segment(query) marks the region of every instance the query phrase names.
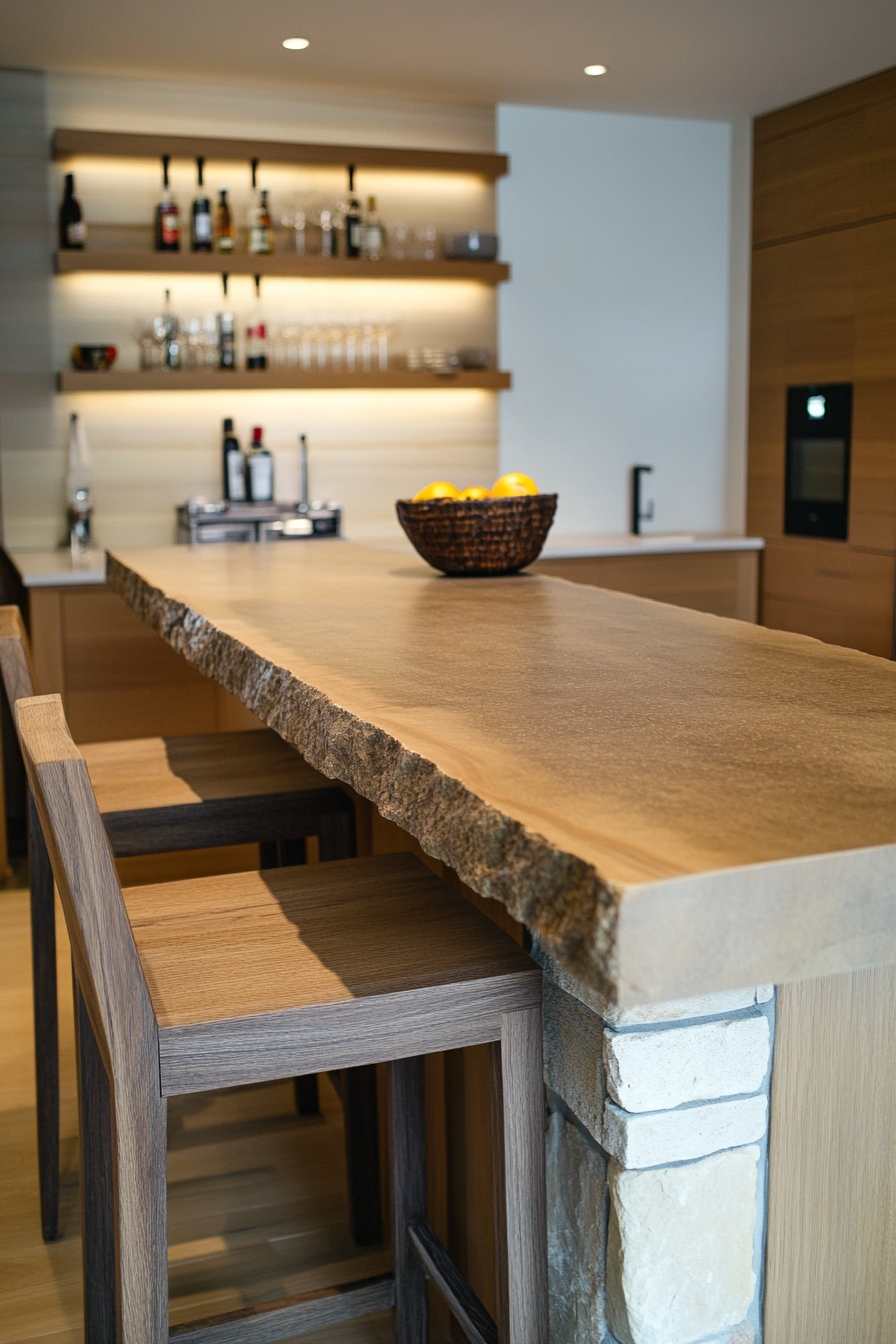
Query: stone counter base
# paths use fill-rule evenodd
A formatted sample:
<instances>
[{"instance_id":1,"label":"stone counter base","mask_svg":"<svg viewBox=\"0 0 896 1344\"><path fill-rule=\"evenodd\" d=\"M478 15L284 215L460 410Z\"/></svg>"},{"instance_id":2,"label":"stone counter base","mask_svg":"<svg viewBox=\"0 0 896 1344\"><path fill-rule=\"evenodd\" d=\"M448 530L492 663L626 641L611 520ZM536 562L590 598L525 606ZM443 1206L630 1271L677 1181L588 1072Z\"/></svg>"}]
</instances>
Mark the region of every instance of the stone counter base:
<instances>
[{"instance_id":1,"label":"stone counter base","mask_svg":"<svg viewBox=\"0 0 896 1344\"><path fill-rule=\"evenodd\" d=\"M547 1142L552 1344L760 1344L769 1086L774 998L769 987L634 1010L627 1014L599 1013L592 991L584 991L537 946L535 952L544 969L545 1073L549 1099Z\"/></svg>"}]
</instances>

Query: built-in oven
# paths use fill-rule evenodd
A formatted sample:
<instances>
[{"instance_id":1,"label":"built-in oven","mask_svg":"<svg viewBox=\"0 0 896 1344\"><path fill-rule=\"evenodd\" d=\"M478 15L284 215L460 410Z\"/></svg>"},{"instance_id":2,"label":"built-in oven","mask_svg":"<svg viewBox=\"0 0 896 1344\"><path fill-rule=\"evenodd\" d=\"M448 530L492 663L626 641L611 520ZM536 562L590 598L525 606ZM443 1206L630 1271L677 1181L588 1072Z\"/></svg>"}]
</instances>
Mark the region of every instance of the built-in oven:
<instances>
[{"instance_id":1,"label":"built-in oven","mask_svg":"<svg viewBox=\"0 0 896 1344\"><path fill-rule=\"evenodd\" d=\"M786 534L846 540L848 536L848 516L853 389L851 383L792 386L787 391L785 504L784 530Z\"/></svg>"}]
</instances>

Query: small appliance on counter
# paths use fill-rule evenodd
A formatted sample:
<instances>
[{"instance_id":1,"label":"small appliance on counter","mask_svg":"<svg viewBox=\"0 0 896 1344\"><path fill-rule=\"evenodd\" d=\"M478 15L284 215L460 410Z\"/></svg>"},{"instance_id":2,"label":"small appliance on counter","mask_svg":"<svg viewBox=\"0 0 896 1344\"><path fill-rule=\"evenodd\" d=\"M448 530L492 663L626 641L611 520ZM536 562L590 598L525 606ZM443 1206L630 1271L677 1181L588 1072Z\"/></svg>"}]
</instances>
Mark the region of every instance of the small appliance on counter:
<instances>
[{"instance_id":1,"label":"small appliance on counter","mask_svg":"<svg viewBox=\"0 0 896 1344\"><path fill-rule=\"evenodd\" d=\"M315 502L298 504L213 501L197 497L177 507L177 542L191 544L290 540L340 536L341 510L338 504Z\"/></svg>"}]
</instances>

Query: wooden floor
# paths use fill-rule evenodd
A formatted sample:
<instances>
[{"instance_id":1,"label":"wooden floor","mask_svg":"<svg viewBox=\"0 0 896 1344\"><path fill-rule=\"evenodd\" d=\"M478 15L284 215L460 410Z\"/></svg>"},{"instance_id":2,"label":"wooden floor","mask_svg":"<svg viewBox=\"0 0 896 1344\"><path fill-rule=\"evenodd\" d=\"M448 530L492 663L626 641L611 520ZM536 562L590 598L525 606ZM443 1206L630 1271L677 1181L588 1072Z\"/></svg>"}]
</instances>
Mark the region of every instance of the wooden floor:
<instances>
[{"instance_id":1,"label":"wooden floor","mask_svg":"<svg viewBox=\"0 0 896 1344\"><path fill-rule=\"evenodd\" d=\"M340 1107L328 1084L322 1085L323 1120L297 1118L289 1083L174 1099L169 1108L169 1256L172 1323L383 1271L389 1264L388 1250L360 1252L351 1241L348 1225ZM60 927L60 984L62 1047L62 1240L46 1246L39 1235L34 1111L28 894L19 888L0 891L0 1344L23 1344L39 1340L62 1344L82 1343L78 1174L70 987L64 927ZM391 1313L314 1333L315 1344L385 1344L392 1339Z\"/></svg>"}]
</instances>

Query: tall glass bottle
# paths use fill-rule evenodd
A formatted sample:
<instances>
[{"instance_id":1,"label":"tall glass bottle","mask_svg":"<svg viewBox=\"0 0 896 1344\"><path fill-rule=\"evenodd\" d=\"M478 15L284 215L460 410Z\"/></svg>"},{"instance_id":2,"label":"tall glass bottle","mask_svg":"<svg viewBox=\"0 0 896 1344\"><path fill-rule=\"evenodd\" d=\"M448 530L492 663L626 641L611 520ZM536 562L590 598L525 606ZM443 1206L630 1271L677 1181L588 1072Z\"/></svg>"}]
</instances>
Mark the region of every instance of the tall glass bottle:
<instances>
[{"instance_id":1,"label":"tall glass bottle","mask_svg":"<svg viewBox=\"0 0 896 1344\"><path fill-rule=\"evenodd\" d=\"M83 560L90 546L92 505L91 495L92 477L92 461L83 423L77 414L71 413L70 420L67 495L70 543L73 564L78 564Z\"/></svg>"},{"instance_id":2,"label":"tall glass bottle","mask_svg":"<svg viewBox=\"0 0 896 1344\"><path fill-rule=\"evenodd\" d=\"M219 368L233 370L236 366L235 331L234 313L227 311L218 315L218 360Z\"/></svg>"},{"instance_id":3,"label":"tall glass bottle","mask_svg":"<svg viewBox=\"0 0 896 1344\"><path fill-rule=\"evenodd\" d=\"M267 189L261 189L253 203L250 212L248 243L248 253L257 255L270 254L273 250L273 231Z\"/></svg>"},{"instance_id":4,"label":"tall glass bottle","mask_svg":"<svg viewBox=\"0 0 896 1344\"><path fill-rule=\"evenodd\" d=\"M246 483L245 460L234 432L234 422L230 417L223 421L223 486L224 498L231 502L244 502L246 498Z\"/></svg>"},{"instance_id":5,"label":"tall glass bottle","mask_svg":"<svg viewBox=\"0 0 896 1344\"><path fill-rule=\"evenodd\" d=\"M384 231L380 217L377 211L376 200L375 196L369 196L367 212L364 223L364 250L366 257L370 260L377 260L381 259L384 243Z\"/></svg>"},{"instance_id":6,"label":"tall glass bottle","mask_svg":"<svg viewBox=\"0 0 896 1344\"><path fill-rule=\"evenodd\" d=\"M261 426L254 430L246 461L246 474L248 499L253 502L272 502L274 497L273 456L263 444Z\"/></svg>"},{"instance_id":7,"label":"tall glass bottle","mask_svg":"<svg viewBox=\"0 0 896 1344\"><path fill-rule=\"evenodd\" d=\"M169 179L170 156L164 154L162 158L163 174L163 194L156 210L155 245L157 251L180 251L180 220L179 209L171 193Z\"/></svg>"},{"instance_id":8,"label":"tall glass bottle","mask_svg":"<svg viewBox=\"0 0 896 1344\"><path fill-rule=\"evenodd\" d=\"M204 158L200 156L196 158L198 194L192 203L191 220L191 248L193 252L211 252L213 240L211 202L204 190Z\"/></svg>"},{"instance_id":9,"label":"tall glass bottle","mask_svg":"<svg viewBox=\"0 0 896 1344\"><path fill-rule=\"evenodd\" d=\"M361 204L354 192L354 179L355 169L354 165L349 165L348 169L349 179L349 192L348 205L345 218L345 239L346 257L358 257L362 255L364 246L364 222Z\"/></svg>"},{"instance_id":10,"label":"tall glass bottle","mask_svg":"<svg viewBox=\"0 0 896 1344\"><path fill-rule=\"evenodd\" d=\"M216 211L215 226L215 247L218 252L225 253L232 253L235 249L235 227L233 213L227 197L227 189L221 189Z\"/></svg>"},{"instance_id":11,"label":"tall glass bottle","mask_svg":"<svg viewBox=\"0 0 896 1344\"><path fill-rule=\"evenodd\" d=\"M65 178L64 192L59 214L59 249L64 250L83 250L86 240L86 227L80 202L75 190L73 173L66 173Z\"/></svg>"}]
</instances>

